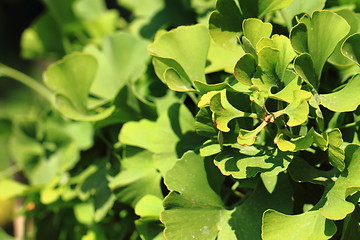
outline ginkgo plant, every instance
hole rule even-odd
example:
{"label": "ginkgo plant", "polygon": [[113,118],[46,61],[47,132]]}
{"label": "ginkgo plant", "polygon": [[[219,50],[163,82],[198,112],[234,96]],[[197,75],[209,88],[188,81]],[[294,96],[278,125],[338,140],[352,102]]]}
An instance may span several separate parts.
{"label": "ginkgo plant", "polygon": [[[0,173],[0,199],[23,197],[26,203],[21,212],[33,226],[33,231],[24,233],[40,239],[207,239],[297,239],[357,239],[359,235],[360,161],[359,129],[360,79],[359,63],[360,23],[356,5],[347,5],[349,1],[304,0],[246,0],[139,1],[119,0],[119,6],[133,13],[130,18],[122,18],[116,10],[108,10],[103,0],[71,0],[64,2],[43,0],[49,10],[22,34],[22,55],[27,58],[51,57],[53,62],[43,73],[43,84],[5,65],[0,65],[0,72],[29,86],[42,98],[33,110],[24,117],[14,116],[10,118],[1,115],[0,134],[8,142],[7,148],[14,165],[5,167]],[[21,172],[27,180],[11,179],[15,172]],[[49,31],[56,38],[48,38]],[[9,131],[2,131],[9,125]]]}

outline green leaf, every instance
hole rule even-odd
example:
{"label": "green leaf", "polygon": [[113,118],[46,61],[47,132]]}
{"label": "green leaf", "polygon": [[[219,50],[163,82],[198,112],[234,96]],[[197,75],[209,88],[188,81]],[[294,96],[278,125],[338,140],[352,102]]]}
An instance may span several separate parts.
{"label": "green leaf", "polygon": [[301,84],[302,82],[299,77],[297,77],[295,73],[291,72],[292,73],[288,75],[292,76],[289,78],[293,78],[282,90],[276,93],[269,96],[269,98],[271,98],[279,100],[290,103],[291,102],[294,100],[294,91],[302,89],[301,88]]}
{"label": "green leaf", "polygon": [[205,72],[206,74],[223,70],[229,73],[233,73],[234,67],[239,58],[243,55],[244,55],[244,51],[232,51],[224,48],[220,46],[212,40],[211,39],[210,45]]}
{"label": "green leaf", "polygon": [[350,26],[350,30],[346,37],[340,42],[338,44],[335,49],[333,53],[330,57],[328,61],[333,64],[341,66],[349,66],[354,64],[354,62],[345,56],[343,52],[342,51],[343,46],[347,39],[348,38],[352,35],[358,32],[360,21],[357,14],[352,9],[348,8],[341,8],[339,9],[335,9],[335,13],[339,15],[345,19]]}
{"label": "green leaf", "polygon": [[275,71],[278,79],[282,82],[287,68],[290,63],[294,58],[296,55],[291,45],[290,39],[285,36],[276,34],[271,37],[271,39],[267,38],[263,38],[257,43],[256,48],[258,52],[262,50],[263,48],[268,47],[279,50],[279,56],[278,54],[277,61]]}
{"label": "green leaf", "polygon": [[227,126],[232,119],[242,117],[257,117],[256,114],[247,113],[239,110],[234,107],[228,102],[226,94],[226,90],[222,90],[221,92],[214,95],[211,99],[210,104],[210,108],[213,113],[213,118],[214,124],[216,128],[223,132],[229,132],[230,130],[231,129]]}
{"label": "green leaf", "polygon": [[105,118],[111,114],[115,107],[110,107],[106,109],[96,109],[93,113],[88,107],[88,97],[91,86],[94,80],[97,68],[97,62],[91,55],[80,53],[74,53],[69,55],[68,55],[61,60],[50,66],[44,73],[44,82],[49,88],[55,92],[56,96],[55,104],[58,110],[67,117],[77,120],[92,121],[97,121]]}
{"label": "green leaf", "polygon": [[94,206],[93,202],[89,201],[90,202],[85,202],[77,204],[74,207],[74,212],[76,219],[81,223],[90,226],[94,221],[94,217],[95,213]]}
{"label": "green leaf", "polygon": [[319,83],[314,68],[314,67],[311,55],[307,53],[303,53],[301,54],[295,58],[294,63],[294,69],[297,74],[307,83],[313,87],[318,89]]}
{"label": "green leaf", "polygon": [[340,175],[333,185],[331,185],[325,190],[325,194],[318,204],[319,210],[323,216],[327,218],[327,219],[338,220],[344,219],[349,213],[353,212],[355,208],[354,204],[347,201],[346,199],[349,195],[359,191],[360,187],[359,173],[360,169],[360,146],[351,144],[346,147],[345,152],[345,158],[346,168]]}
{"label": "green leaf", "polygon": [[277,74],[276,71],[278,60],[280,54],[279,50],[268,47],[264,47],[259,51],[258,56],[258,64],[261,75],[261,79],[266,91],[270,92],[271,88],[280,85],[281,80]]}
{"label": "green leaf", "polygon": [[249,131],[249,130],[240,129],[239,134],[237,138],[237,142],[241,145],[247,145],[249,146],[254,144],[256,140],[256,137],[260,130],[256,129],[252,130]]}
{"label": "green leaf", "polygon": [[343,112],[354,111],[359,106],[360,102],[360,95],[356,93],[360,92],[360,75],[358,74],[351,79],[349,81],[345,86],[344,88],[336,92],[327,94],[320,94],[320,104],[334,112]]}
{"label": "green leaf", "polygon": [[336,128],[327,133],[329,145],[328,150],[329,161],[332,166],[336,167],[339,171],[343,171],[345,168],[345,161],[344,163],[345,157],[345,153],[341,146],[343,143],[342,135],[339,129]]}
{"label": "green leaf", "polygon": [[344,42],[341,48],[341,50],[342,54],[352,61],[359,65],[360,65],[360,49],[359,45],[360,41],[360,35],[359,33],[355,33],[347,38]]}
{"label": "green leaf", "polygon": [[294,101],[292,102],[283,110],[282,111],[289,116],[289,119],[287,123],[288,126],[296,126],[301,124],[307,121],[309,112],[309,106],[307,102],[307,99],[309,99],[311,95],[306,91],[296,90],[292,93],[294,93]]}
{"label": "green leaf", "polygon": [[[291,177],[294,181],[301,182],[310,182],[310,183],[326,185],[332,182],[332,179],[337,176],[337,171],[336,169],[328,171],[321,170],[312,166],[306,161],[303,159],[296,157],[295,157],[288,167],[288,170]],[[298,170],[301,169],[301,171]]]}
{"label": "green leaf", "polygon": [[242,84],[251,86],[252,84],[251,80],[253,76],[256,71],[257,64],[255,58],[250,54],[248,53],[243,56],[240,59],[236,64],[234,71],[235,78]]}
{"label": "green leaf", "polygon": [[[291,0],[264,0],[254,1],[250,2],[245,0],[218,0],[216,5],[217,11],[215,11],[211,14],[209,22],[209,27],[210,33],[215,42],[216,42],[221,46],[228,49],[235,50],[235,51],[240,49],[240,47],[238,39],[241,34],[242,30],[242,23],[244,19],[253,17],[257,17],[262,18],[266,14],[273,11],[283,8],[287,6],[291,3]],[[262,34],[262,31],[257,34]]]}
{"label": "green leaf", "polygon": [[25,58],[29,59],[33,59],[43,57],[51,57],[56,58],[62,56],[65,52],[63,42],[58,40],[62,38],[60,29],[52,16],[48,13],[41,16],[28,28],[22,33],[21,40],[21,55]]}
{"label": "green leaf", "polygon": [[148,43],[125,32],[118,32],[104,39],[101,50],[94,46],[95,45],[87,46],[83,52],[93,55],[96,59],[98,63],[98,69],[90,89],[90,92],[95,95],[104,99],[113,99],[118,93],[123,86],[138,79],[146,70],[146,64],[149,58],[146,48]]}
{"label": "green leaf", "polygon": [[297,15],[302,13],[306,13],[310,15],[315,11],[317,10],[321,10],[324,8],[326,0],[295,0],[288,6],[287,7],[280,10],[283,17],[288,28],[291,29],[292,25],[292,19]]}
{"label": "green leaf", "polygon": [[198,239],[202,240],[215,239],[223,240],[248,239],[260,239],[261,229],[261,217],[263,212],[268,208],[274,208],[286,212],[291,212],[291,196],[290,185],[285,177],[281,177],[279,181],[280,182],[271,195],[260,182],[254,192],[243,203],[232,210],[226,210],[218,194],[222,183],[223,177],[219,172],[214,169],[212,163],[200,157],[192,152],[188,152],[176,164],[173,169],[168,172],[165,177],[165,183],[171,191],[164,201],[165,210],[161,215],[162,222],[165,224],[165,237],[168,239]]}
{"label": "green leaf", "polygon": [[[207,29],[204,25],[195,25],[191,26],[185,26],[179,27],[161,35],[153,43],[148,46],[148,49],[153,57],[153,62],[157,76],[172,89],[176,91],[186,91],[190,90],[193,81],[197,80],[198,81],[205,82],[205,71],[206,61],[210,44],[210,38]],[[196,57],[192,54],[196,52]],[[172,46],[178,46],[175,48]]]}
{"label": "green leaf", "polygon": [[272,30],[272,25],[269,23],[265,23],[259,19],[253,18],[248,18],[243,21],[243,33],[244,35],[251,44],[254,49],[255,49],[259,41],[264,38],[268,38],[271,36]]}
{"label": "green leaf", "polygon": [[25,185],[19,182],[13,180],[7,179],[5,179],[0,181],[0,199],[3,200],[4,200],[12,198],[23,195],[27,189],[28,187]]}
{"label": "green leaf", "polygon": [[[350,27],[346,20],[331,11],[315,11],[311,18],[309,15],[305,15],[300,19],[300,23],[291,30],[290,38],[294,49],[300,53],[309,53],[312,59],[314,71],[317,81],[320,79],[321,74],[324,64],[332,53],[339,42],[348,34]],[[314,87],[318,87],[317,83]]]}
{"label": "green leaf", "polygon": [[82,201],[89,199],[89,198],[93,200],[94,212],[94,222],[101,222],[105,217],[108,212],[112,207],[116,199],[114,194],[109,187],[108,173],[107,164],[107,160],[100,160],[95,163],[90,165],[87,169],[81,172],[80,177],[80,181],[77,186],[78,196]]}
{"label": "green leaf", "polygon": [[283,134],[280,135],[279,138],[277,145],[280,150],[282,151],[286,151],[297,152],[299,151],[308,149],[313,143],[314,142],[313,137],[314,131],[312,127],[311,129],[305,136],[297,137],[299,138],[290,139],[290,141],[285,140]]}
{"label": "green leaf", "polygon": [[[164,233],[166,238],[177,239],[215,239],[219,231],[222,224],[222,219],[229,217],[229,212],[224,207],[219,195],[216,193],[219,191],[223,177],[216,169],[212,169],[210,164],[201,157],[192,152],[187,152],[165,176],[165,184],[171,191],[164,201],[164,206],[165,210],[161,215],[161,220],[165,225],[165,229]],[[211,179],[206,178],[209,173],[211,173]],[[230,240],[235,238],[228,235]]]}
{"label": "green leaf", "polygon": [[215,11],[211,14],[209,22],[209,29],[212,39],[220,46],[227,49],[234,51],[242,51],[238,39],[242,30],[241,24],[245,17],[241,13],[238,4],[239,0],[218,0],[216,5],[217,11]]}
{"label": "green leaf", "polygon": [[211,156],[217,154],[222,151],[220,144],[214,142],[210,140],[208,140],[201,146],[200,151],[200,156],[204,157]]}
{"label": "green leaf", "polygon": [[139,200],[134,209],[136,214],[142,217],[154,217],[158,219],[160,215],[160,214],[163,210],[162,199],[159,198],[153,195],[145,195],[144,197]]}
{"label": "green leaf", "polygon": [[217,155],[214,161],[215,165],[219,168],[224,175],[228,176],[230,175],[235,178],[239,179],[243,179],[247,178],[254,177],[259,173],[265,173],[269,176],[275,176],[281,172],[286,170],[294,155],[284,152],[282,152],[277,149],[269,151],[255,149],[253,153],[243,153],[237,149],[229,149],[224,151]]}
{"label": "green leaf", "polygon": [[173,104],[167,111],[163,112],[155,122],[144,119],[138,122],[127,122],[122,128],[119,135],[119,141],[125,144],[140,147],[159,154],[164,153],[176,153],[181,156],[186,151],[198,145],[202,145],[203,139],[195,134],[194,118],[189,110],[182,104]]}
{"label": "green leaf", "polygon": [[277,240],[275,239],[293,240],[314,239],[325,240],[331,238],[336,232],[336,226],[334,222],[330,221],[321,215],[320,211],[311,211],[307,212],[297,215],[286,215],[281,213],[270,209],[265,212],[263,216],[262,235],[262,239],[267,240]]}
{"label": "green leaf", "polygon": [[110,181],[109,186],[112,190],[116,190],[117,194],[117,199],[120,199],[121,201],[135,206],[138,202],[141,199],[147,194],[162,198],[160,186],[161,175],[159,171],[159,166],[157,166],[152,153],[146,150],[141,149],[129,146],[127,146],[125,150],[124,157],[121,161],[122,170]]}
{"label": "green leaf", "polygon": [[92,41],[100,43],[103,39],[105,37],[115,32],[117,25],[118,16],[118,12],[113,10],[107,10],[105,3],[101,0],[78,0],[74,2],[72,7],[75,15],[82,20],[83,28],[89,33],[92,38]]}
{"label": "green leaf", "polygon": [[[257,185],[255,189],[249,197],[241,204],[236,207],[232,215],[230,220],[228,221],[231,228],[235,230],[236,239],[261,239],[261,223],[263,214],[266,210],[270,208],[274,208],[280,211],[288,213],[292,213],[292,192],[291,187],[288,180],[285,175],[278,175],[278,181],[274,190],[270,194],[268,191],[260,181]],[[229,239],[224,236],[223,240]]]}
{"label": "green leaf", "polygon": [[211,137],[209,138],[216,136],[218,132],[218,130],[214,127],[213,122],[211,116],[212,115],[210,110],[211,109],[203,107],[205,108],[200,108],[196,116],[195,129],[197,133],[198,134],[202,136]]}

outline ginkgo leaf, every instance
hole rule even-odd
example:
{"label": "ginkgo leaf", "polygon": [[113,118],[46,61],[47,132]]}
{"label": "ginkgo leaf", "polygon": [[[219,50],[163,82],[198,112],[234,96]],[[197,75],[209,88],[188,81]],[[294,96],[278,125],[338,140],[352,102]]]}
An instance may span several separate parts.
{"label": "ginkgo leaf", "polygon": [[247,178],[254,177],[259,173],[265,173],[269,176],[273,176],[278,174],[283,171],[285,171],[292,159],[294,155],[284,152],[277,149],[269,151],[264,151],[258,150],[251,154],[247,154],[243,153],[237,149],[230,149],[225,151],[225,150],[215,157],[214,163],[220,170],[224,175],[228,176],[230,175],[235,178],[239,179],[243,179]]}
{"label": "ginkgo leaf", "polygon": [[356,93],[360,92],[360,75],[358,74],[351,79],[349,81],[345,86],[344,88],[336,92],[327,94],[320,94],[320,104],[329,109],[335,112],[344,112],[353,111],[359,106],[360,102],[360,95]]}
{"label": "ginkgo leaf", "polygon": [[[178,91],[188,91],[192,85],[192,82],[196,80],[198,81],[205,82],[205,69],[210,43],[210,38],[207,29],[204,25],[196,25],[179,27],[161,35],[152,43],[147,47],[153,58],[153,63],[158,77],[172,89]],[[196,57],[192,54],[196,52]],[[174,45],[178,47],[173,48]]]}
{"label": "ginkgo leaf", "polygon": [[311,211],[296,215],[286,215],[276,211],[270,209],[265,212],[263,216],[262,235],[262,239],[267,240],[273,240],[280,239],[293,240],[314,239],[325,240],[331,238],[336,232],[336,226],[334,222],[330,221],[321,215],[320,211]]}
{"label": "ginkgo leaf", "polygon": [[329,145],[328,150],[329,161],[332,166],[336,167],[339,171],[343,171],[345,168],[345,164],[344,159],[345,161],[345,153],[341,146],[343,143],[342,135],[340,130],[336,128],[327,133]]}
{"label": "ginkgo leaf", "polygon": [[[325,63],[332,53],[339,42],[348,34],[350,27],[346,20],[333,12],[324,10],[320,11],[315,11],[311,17],[306,14],[301,18],[299,24],[292,29],[290,35],[291,42],[294,49],[300,53],[304,53],[306,52],[311,55],[314,71],[317,81],[320,79],[322,70]],[[319,86],[316,83],[314,87]]]}
{"label": "ginkgo leaf", "polygon": [[307,102],[307,101],[311,96],[310,92],[305,91],[298,90],[294,91],[294,101],[289,104],[283,111],[283,112],[289,116],[289,121],[288,119],[287,125],[292,126],[296,126],[301,124],[305,122],[308,118],[309,110],[309,106]]}
{"label": "ginkgo leaf", "polygon": [[210,17],[209,23],[209,27],[210,33],[215,42],[216,42],[222,47],[234,50],[240,49],[240,47],[238,39],[242,31],[242,23],[244,19],[254,17],[262,18],[266,14],[273,11],[286,7],[291,3],[291,0],[271,0],[273,1],[265,0],[254,1],[250,2],[245,0],[218,0],[216,6],[217,10],[212,13]]}
{"label": "ginkgo leaf", "polygon": [[323,216],[329,219],[336,220],[344,219],[349,213],[353,212],[355,208],[354,204],[346,200],[347,196],[356,192],[359,191],[360,187],[359,170],[360,172],[360,146],[351,144],[346,147],[345,152],[345,159],[346,167],[335,182],[327,188],[323,197],[318,204],[319,206],[319,210]]}
{"label": "ginkgo leaf", "polygon": [[88,102],[90,89],[95,77],[98,65],[95,58],[89,54],[79,53],[74,53],[64,57],[63,59],[50,66],[44,73],[44,82],[50,89],[54,91],[56,95],[56,99],[55,103],[58,110],[66,116],[73,119],[88,121],[97,121],[107,117],[115,110],[114,106],[104,109],[100,107],[100,108],[93,110],[88,108]]}
{"label": "ginkgo leaf", "polygon": [[211,99],[210,104],[210,108],[213,113],[213,118],[214,124],[218,130],[225,132],[230,132],[230,127],[229,129],[228,124],[232,119],[242,117],[257,117],[257,115],[252,113],[247,113],[239,110],[234,107],[228,102],[226,94],[226,90],[222,90],[221,92],[214,95]]}
{"label": "ginkgo leaf", "polygon": [[352,61],[359,65],[360,63],[360,50],[359,46],[360,40],[360,34],[358,33],[356,33],[350,36],[346,39],[341,47],[341,50],[342,54]]}

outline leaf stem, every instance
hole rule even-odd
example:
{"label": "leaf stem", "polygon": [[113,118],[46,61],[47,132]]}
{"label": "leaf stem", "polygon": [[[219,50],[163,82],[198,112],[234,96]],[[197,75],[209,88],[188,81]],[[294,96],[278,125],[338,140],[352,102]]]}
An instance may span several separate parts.
{"label": "leaf stem", "polygon": [[2,74],[5,76],[9,77],[22,83],[27,86],[41,95],[50,102],[52,102],[52,94],[50,90],[49,90],[43,85],[36,81],[36,80],[25,74],[12,68],[0,63],[0,74]]}
{"label": "leaf stem", "polygon": [[337,128],[341,129],[353,127],[355,127],[359,125],[360,125],[360,121],[356,122],[354,122],[343,125]]}

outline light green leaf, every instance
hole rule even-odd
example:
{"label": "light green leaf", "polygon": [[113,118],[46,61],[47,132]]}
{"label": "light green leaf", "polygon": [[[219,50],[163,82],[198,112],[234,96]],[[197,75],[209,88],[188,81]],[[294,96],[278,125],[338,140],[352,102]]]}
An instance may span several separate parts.
{"label": "light green leaf", "polygon": [[[348,34],[350,27],[346,20],[331,11],[315,11],[311,18],[309,15],[305,15],[300,19],[300,23],[293,28],[290,35],[291,42],[295,50],[301,53],[309,53],[312,59],[315,74],[317,81],[320,79],[321,74],[324,64],[332,53],[339,42]],[[318,87],[317,83],[314,87]]]}
{"label": "light green leaf", "polygon": [[277,184],[278,176],[276,175],[268,175],[265,173],[261,173],[260,176],[265,187],[270,194],[274,191]]}
{"label": "light green leaf", "polygon": [[251,1],[251,2],[244,0],[218,0],[216,5],[217,11],[215,11],[211,14],[209,22],[209,27],[210,33],[215,42],[216,42],[221,46],[228,49],[235,50],[235,51],[240,49],[239,41],[239,37],[242,31],[242,23],[244,19],[253,17],[257,17],[262,18],[266,14],[273,11],[283,8],[287,6],[291,3],[291,0],[267,0]]}
{"label": "light green leaf", "polygon": [[351,144],[346,147],[345,152],[345,159],[346,167],[334,184],[329,186],[325,191],[323,198],[319,201],[319,210],[323,216],[329,219],[335,220],[339,220],[343,219],[350,213],[354,211],[355,207],[353,203],[346,201],[347,196],[356,192],[360,190],[360,181],[359,177],[360,167],[360,146]]}
{"label": "light green leaf", "polygon": [[256,137],[259,132],[257,129],[249,131],[249,130],[240,129],[239,134],[239,136],[237,138],[237,142],[241,145],[247,145],[249,146],[254,144],[256,140]]}
{"label": "light green leaf", "polygon": [[207,65],[205,71],[206,74],[223,70],[229,73],[233,73],[234,67],[239,58],[245,53],[242,51],[232,51],[224,48],[220,46],[211,39],[209,51],[207,61]]}
{"label": "light green leaf", "polygon": [[165,198],[164,204],[165,210],[161,215],[162,222],[165,224],[165,237],[169,239],[195,239],[204,240],[215,239],[224,240],[247,239],[260,239],[261,223],[261,217],[263,212],[269,208],[275,208],[281,211],[287,212],[291,212],[291,195],[290,186],[286,178],[281,177],[279,181],[280,182],[271,195],[260,182],[254,191],[247,200],[232,210],[226,210],[218,194],[223,180],[223,176],[213,168],[212,163],[198,156],[192,152],[188,152],[183,157],[165,177],[165,183],[171,191],[169,195]]}
{"label": "light green leaf", "polygon": [[209,22],[209,29],[212,39],[220,46],[227,49],[234,51],[241,51],[241,47],[239,43],[238,39],[242,30],[242,26],[241,24],[244,19],[244,17],[239,9],[238,0],[218,0],[216,5],[217,11],[215,11],[211,14]]}
{"label": "light green leaf", "polygon": [[125,152],[125,157],[121,160],[122,168],[119,174],[114,177],[109,183],[109,187],[117,192],[117,199],[121,199],[121,201],[135,206],[138,202],[141,199],[147,194],[162,198],[162,195],[160,187],[161,174],[157,171],[158,167],[155,162],[153,157],[153,153],[148,151],[133,147],[127,146]]}
{"label": "light green leaf", "polygon": [[335,49],[333,53],[328,60],[330,63],[341,66],[350,66],[354,64],[354,62],[345,55],[342,51],[343,46],[347,39],[348,38],[359,31],[360,21],[359,17],[358,19],[358,14],[351,9],[344,7],[346,8],[335,9],[335,13],[339,15],[345,19],[350,26],[350,30],[346,37],[339,42]]}
{"label": "light green leaf", "polygon": [[297,74],[307,83],[315,88],[319,87],[319,82],[316,76],[311,56],[307,53],[302,53],[297,57],[295,58],[294,65],[294,69]]}
{"label": "light green leaf", "polygon": [[115,32],[117,25],[118,16],[118,12],[114,10],[107,10],[105,3],[101,0],[78,0],[74,2],[74,3],[72,8],[76,16],[81,19],[85,30],[89,33],[92,38],[92,41],[99,43],[103,40],[103,38]]}
{"label": "light green leaf", "polygon": [[242,84],[251,86],[252,84],[251,80],[253,76],[256,71],[257,63],[255,59],[252,55],[247,53],[243,56],[240,59],[236,64],[234,71],[235,78]]}
{"label": "light green leaf", "polygon": [[92,111],[88,107],[88,97],[91,86],[94,80],[97,68],[97,62],[91,55],[80,53],[74,53],[64,57],[63,59],[50,66],[44,73],[44,82],[49,88],[55,92],[56,96],[56,100],[55,105],[61,113],[68,117],[76,120],[95,121],[103,119],[110,115],[114,109],[114,106],[106,109],[99,108]]}
{"label": "light green leaf", "polygon": [[327,133],[329,145],[328,150],[329,161],[332,166],[336,167],[339,171],[343,171],[345,168],[345,161],[344,163],[345,157],[345,153],[341,146],[343,142],[341,131],[337,128],[336,128]]}
{"label": "light green leaf", "polygon": [[3,200],[9,199],[15,197],[20,196],[25,193],[26,189],[27,191],[28,186],[19,182],[9,179],[5,179],[0,181],[0,199]]}
{"label": "light green leaf", "polygon": [[279,137],[279,139],[277,145],[280,150],[283,151],[288,151],[295,152],[308,149],[313,143],[314,142],[313,139],[314,131],[312,127],[309,132],[305,136],[297,137],[299,138],[290,139],[290,141],[284,139],[284,137],[282,133]]}
{"label": "light green leaf", "polygon": [[299,90],[301,89],[301,85],[302,81],[294,74],[293,76],[294,78],[280,91],[276,93],[269,96],[271,98],[279,100],[290,103],[291,102],[293,101],[294,97],[294,91]]}
{"label": "light green leaf", "polygon": [[[198,80],[196,81],[206,82],[204,73],[210,44],[210,38],[207,29],[204,25],[194,25],[192,26],[185,26],[179,27],[161,35],[154,42],[147,47],[153,57],[153,62],[157,76],[172,89],[178,91],[189,91],[193,81]],[[196,52],[196,57],[192,54]],[[168,72],[169,68],[172,71]],[[172,46],[178,46],[175,48]]]}
{"label": "light green leaf", "polygon": [[134,209],[136,214],[142,217],[154,217],[158,219],[160,215],[160,214],[163,210],[162,199],[157,197],[153,195],[146,195],[138,201]]}
{"label": "light green leaf", "polygon": [[280,53],[280,51],[276,49],[268,47],[264,47],[259,51],[258,56],[258,62],[259,70],[261,75],[261,79],[263,83],[264,87],[261,88],[265,88],[267,92],[270,92],[271,88],[280,85],[281,80],[277,74],[276,71],[278,60]]}
{"label": "light green leaf", "polygon": [[289,116],[289,119],[287,123],[288,126],[296,126],[301,124],[307,121],[309,112],[309,106],[307,102],[307,99],[309,99],[311,95],[306,91],[296,90],[292,93],[294,93],[294,101],[289,104],[283,111],[283,112]]}
{"label": "light green leaf", "polygon": [[336,226],[334,222],[330,221],[321,215],[319,211],[311,211],[307,212],[297,215],[289,215],[283,214],[274,210],[269,209],[265,212],[263,216],[262,235],[262,239],[267,240],[275,240],[279,239],[288,240],[300,240],[309,239],[325,240],[331,238],[336,232]]}
{"label": "light green leaf", "polygon": [[283,82],[284,75],[287,68],[290,63],[294,58],[296,55],[291,45],[290,39],[285,36],[276,34],[271,37],[271,39],[267,38],[263,38],[257,43],[256,48],[257,51],[261,51],[264,47],[268,47],[279,50],[279,54],[277,60],[275,71],[278,79]]}
{"label": "light green leaf", "polygon": [[96,59],[98,63],[98,69],[90,89],[90,92],[95,95],[104,99],[113,99],[122,87],[128,83],[137,80],[145,71],[147,62],[149,58],[146,48],[147,42],[141,39],[135,37],[125,32],[118,32],[104,39],[101,50],[93,45],[88,46],[83,52],[93,55]]}
{"label": "light green leaf", "polygon": [[[288,170],[291,177],[294,181],[301,182],[310,182],[310,183],[326,185],[332,182],[332,180],[337,174],[337,170],[335,169],[328,171],[321,170],[316,168],[312,166],[307,162],[303,159],[296,157],[295,157],[288,167]],[[298,170],[301,169],[301,171]]]}
{"label": "light green leaf", "polygon": [[201,147],[200,150],[200,156],[205,157],[214,155],[222,151],[220,144],[212,141],[211,140],[207,140]]}
{"label": "light green leaf", "polygon": [[33,59],[43,57],[51,57],[56,58],[62,56],[65,52],[63,42],[58,40],[62,38],[60,29],[52,16],[48,12],[38,18],[33,24],[22,33],[21,40],[21,55],[25,58],[29,59]]}
{"label": "light green leaf", "polygon": [[[161,215],[161,220],[165,225],[165,229],[164,233],[166,238],[183,240],[188,239],[215,239],[221,229],[223,218],[227,219],[230,213],[224,207],[219,195],[217,194],[220,188],[223,177],[216,169],[211,168],[211,165],[201,157],[192,152],[187,152],[165,176],[165,184],[171,191],[164,201],[164,206],[165,210]],[[210,173],[212,174],[211,181],[206,177]],[[234,236],[227,235],[228,239],[235,239]]]}
{"label": "light green leaf", "polygon": [[230,175],[235,178],[239,179],[243,179],[247,178],[254,177],[259,173],[265,173],[269,176],[275,176],[281,172],[286,170],[294,155],[288,153],[282,152],[277,149],[269,151],[262,150],[258,150],[254,153],[251,154],[247,153],[243,153],[237,149],[232,149],[228,150],[225,150],[215,157],[214,164],[219,168],[224,175],[228,176]]}
{"label": "light green leaf", "polygon": [[83,202],[75,205],[74,208],[74,213],[76,218],[79,222],[88,226],[92,224],[93,224],[94,220],[95,211],[93,202],[89,201],[87,202]]}
{"label": "light green leaf", "polygon": [[[148,150],[154,153],[164,153],[175,152],[181,156],[184,152],[198,145],[202,145],[202,138],[196,135],[195,130],[194,119],[190,111],[183,104],[174,104],[166,111],[160,115],[156,122],[144,119],[138,122],[127,122],[122,128],[119,135],[119,141],[125,144],[140,147]],[[180,142],[183,144],[178,144]]]}
{"label": "light green leaf", "polygon": [[360,33],[356,33],[350,36],[346,39],[341,47],[341,50],[342,54],[352,61],[359,65],[360,65],[360,49],[359,45],[360,41]]}
{"label": "light green leaf", "polygon": [[231,130],[228,126],[229,123],[232,119],[242,117],[255,117],[256,119],[257,115],[256,114],[248,113],[239,110],[234,107],[228,102],[226,94],[226,90],[222,90],[221,92],[214,95],[211,99],[210,104],[210,108],[213,113],[213,118],[214,124],[216,128],[223,132],[228,132]]}
{"label": "light green leaf", "polygon": [[211,137],[209,138],[216,136],[218,132],[217,128],[215,126],[214,128],[213,122],[211,116],[212,114],[209,108],[200,108],[200,109],[196,116],[195,129],[197,133],[198,134],[202,136]]}
{"label": "light green leaf", "polygon": [[297,15],[301,13],[306,13],[310,15],[315,11],[317,10],[321,10],[324,8],[326,0],[295,0],[288,6],[280,10],[283,17],[288,28],[289,29],[291,29],[292,25],[292,19]]}
{"label": "light green leaf", "polygon": [[272,25],[269,23],[265,23],[259,19],[253,18],[248,18],[243,21],[243,33],[244,35],[251,44],[254,49],[255,49],[259,41],[264,38],[268,38],[271,36],[272,30]]}
{"label": "light green leaf", "polygon": [[99,160],[92,164],[86,169],[81,172],[77,179],[79,183],[76,187],[77,193],[77,197],[84,201],[89,199],[89,198],[93,200],[94,212],[94,222],[98,222],[102,221],[108,212],[112,207],[116,199],[114,193],[110,190],[109,185],[107,163],[107,161],[99,159]]}
{"label": "light green leaf", "polygon": [[320,104],[334,112],[343,112],[354,111],[359,106],[360,102],[360,94],[357,93],[360,91],[360,74],[356,75],[351,79],[349,81],[345,86],[344,88],[336,92],[327,94],[320,94]]}

